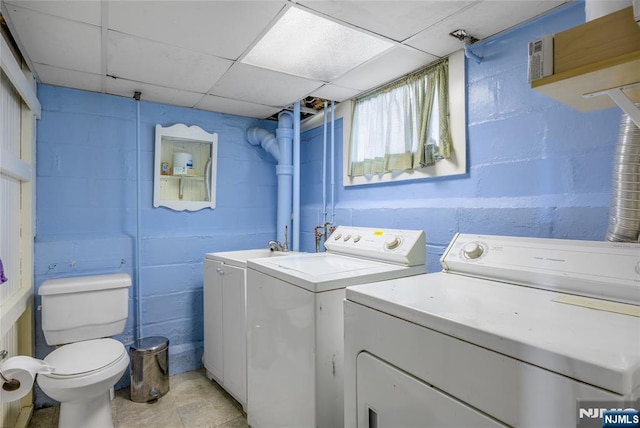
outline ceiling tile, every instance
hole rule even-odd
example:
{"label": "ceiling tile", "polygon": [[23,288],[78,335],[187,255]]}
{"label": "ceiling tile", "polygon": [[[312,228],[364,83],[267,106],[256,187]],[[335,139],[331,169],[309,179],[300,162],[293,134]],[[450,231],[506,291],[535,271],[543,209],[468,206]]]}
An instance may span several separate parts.
{"label": "ceiling tile", "polygon": [[210,94],[259,104],[284,107],[303,98],[321,86],[323,83],[247,65],[236,63],[225,76],[218,81]]}
{"label": "ceiling tile", "polygon": [[97,74],[82,72],[35,63],[34,65],[36,73],[42,82],[52,85],[65,87],[85,90],[95,92],[101,92],[101,76]]}
{"label": "ceiling tile", "polygon": [[101,1],[66,1],[50,0],[46,1],[38,0],[15,0],[4,2],[8,5],[13,5],[51,15],[58,17],[90,24],[98,27],[101,23]]}
{"label": "ceiling tile", "polygon": [[350,99],[356,96],[360,91],[348,88],[341,87],[337,85],[331,84],[326,84],[320,88],[310,94],[310,96],[321,98],[327,100],[331,100],[335,101],[340,102]]}
{"label": "ceiling tile", "polygon": [[191,92],[178,90],[161,86],[121,79],[106,78],[106,91],[110,94],[132,98],[136,90],[141,92],[141,100],[187,107],[192,107],[199,102],[203,95]]}
{"label": "ceiling tile", "polygon": [[448,34],[457,29],[465,29],[468,34],[481,40],[512,27],[558,6],[565,2],[548,0],[536,1],[525,0],[513,1],[493,1],[489,0],[475,3],[454,16],[440,22],[406,41],[406,44],[437,56],[444,56],[463,47],[463,43]]}
{"label": "ceiling tile", "polygon": [[422,30],[449,16],[472,2],[472,1],[433,0],[429,1],[328,1],[309,1],[303,0],[298,3],[314,10],[355,26],[392,39],[398,41],[402,41],[418,33]]}
{"label": "ceiling tile", "polygon": [[232,65],[231,61],[204,54],[135,37],[109,30],[108,37],[108,54],[107,73],[114,76],[193,92],[206,93],[213,85]]}
{"label": "ceiling tile", "polygon": [[285,5],[285,1],[111,1],[109,5],[109,28],[114,30],[229,59],[237,59],[265,29]]}
{"label": "ceiling tile", "polygon": [[7,7],[13,25],[16,29],[18,42],[26,51],[31,61],[35,63],[45,64],[62,68],[93,73],[101,73],[101,31],[99,27],[55,17],[31,10],[14,6]]}
{"label": "ceiling tile", "polygon": [[206,95],[194,108],[205,110],[250,117],[259,118],[267,118],[279,112],[282,109],[263,105],[209,95]]}
{"label": "ceiling tile", "polygon": [[439,58],[406,46],[398,46],[379,57],[348,73],[333,82],[337,85],[362,91],[366,90],[379,86],[425,66]]}
{"label": "ceiling tile", "polygon": [[[309,95],[340,102],[402,76],[462,48],[462,43],[447,34],[461,27],[482,40],[567,2],[552,0],[341,0],[337,1],[315,0],[186,1],[168,0],[121,1],[111,0],[0,0],[5,19],[27,62],[42,83],[109,93],[129,97],[137,90],[142,91],[145,100],[255,117],[266,117]],[[386,36],[393,47],[336,79],[294,77],[292,73],[280,73],[264,68],[233,62],[247,55],[269,28],[290,9],[307,11],[353,28],[364,30],[381,38]],[[315,32],[310,26],[291,36],[303,40],[314,49],[310,37]],[[296,63],[303,54],[283,49],[284,62]],[[331,61],[345,50],[338,46],[325,61]],[[106,72],[120,78],[114,79],[100,74]],[[109,28],[101,29],[102,22],[108,24]]]}

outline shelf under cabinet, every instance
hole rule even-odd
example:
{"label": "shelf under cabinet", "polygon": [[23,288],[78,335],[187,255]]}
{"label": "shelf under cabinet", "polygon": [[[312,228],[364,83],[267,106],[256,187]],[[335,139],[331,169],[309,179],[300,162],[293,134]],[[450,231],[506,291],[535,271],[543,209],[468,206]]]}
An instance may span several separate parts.
{"label": "shelf under cabinet", "polygon": [[[640,82],[640,49],[639,51],[584,66],[537,80],[530,83],[533,89],[574,108],[580,111],[586,112],[617,106],[609,97],[602,97],[584,98],[583,95],[633,84]],[[627,96],[635,103],[640,103],[640,87],[635,87],[626,91]]]}
{"label": "shelf under cabinet", "polygon": [[161,179],[172,180],[178,180],[182,179],[196,181],[204,181],[204,177],[200,176],[182,175],[161,175],[160,177]]}

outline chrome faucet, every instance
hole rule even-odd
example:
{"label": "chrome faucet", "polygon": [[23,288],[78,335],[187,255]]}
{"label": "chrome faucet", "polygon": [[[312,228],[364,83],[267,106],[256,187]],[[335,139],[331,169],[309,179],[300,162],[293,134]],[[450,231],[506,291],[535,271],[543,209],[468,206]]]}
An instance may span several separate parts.
{"label": "chrome faucet", "polygon": [[283,251],[283,248],[279,241],[276,241],[272,240],[268,242],[268,245],[271,251]]}
{"label": "chrome faucet", "polygon": [[284,243],[282,251],[288,252],[289,251],[288,244],[288,227],[289,226],[285,225],[284,230]]}
{"label": "chrome faucet", "polygon": [[282,244],[278,241],[271,240],[267,243],[271,251],[278,251],[287,252],[289,251],[288,246],[288,228],[285,224],[284,235],[284,244]]}

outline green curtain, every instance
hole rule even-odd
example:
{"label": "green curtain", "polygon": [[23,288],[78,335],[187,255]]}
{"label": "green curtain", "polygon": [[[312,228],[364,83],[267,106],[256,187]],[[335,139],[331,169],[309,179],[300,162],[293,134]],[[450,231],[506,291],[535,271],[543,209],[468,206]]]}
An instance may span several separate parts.
{"label": "green curtain", "polygon": [[[446,60],[390,84],[370,94],[355,100],[353,107],[352,123],[350,143],[350,156],[349,175],[354,177],[396,171],[409,170],[432,165],[440,158],[451,158],[451,142],[448,109],[448,62]],[[438,117],[433,117],[435,111]]]}

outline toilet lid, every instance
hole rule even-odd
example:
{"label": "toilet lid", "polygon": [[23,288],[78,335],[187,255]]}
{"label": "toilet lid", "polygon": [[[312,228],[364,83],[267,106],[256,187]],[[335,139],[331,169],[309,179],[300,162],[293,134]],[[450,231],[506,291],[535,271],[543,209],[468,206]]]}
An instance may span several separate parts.
{"label": "toilet lid", "polygon": [[81,374],[98,370],[111,364],[119,359],[125,351],[123,344],[116,340],[107,338],[105,339],[96,339],[73,343],[65,345],[55,350],[43,359],[55,369],[54,374],[60,376]]}

